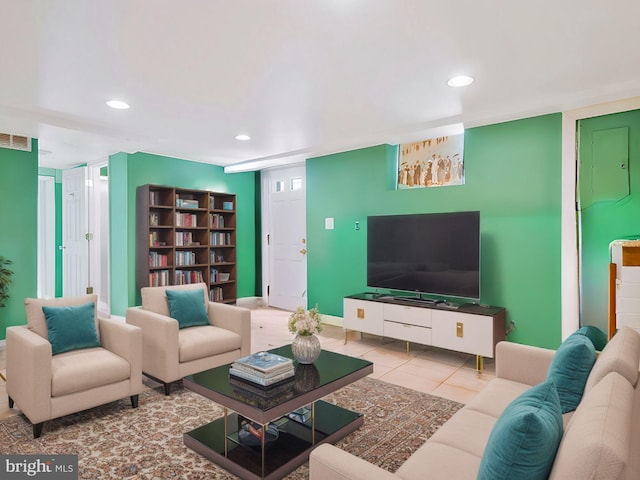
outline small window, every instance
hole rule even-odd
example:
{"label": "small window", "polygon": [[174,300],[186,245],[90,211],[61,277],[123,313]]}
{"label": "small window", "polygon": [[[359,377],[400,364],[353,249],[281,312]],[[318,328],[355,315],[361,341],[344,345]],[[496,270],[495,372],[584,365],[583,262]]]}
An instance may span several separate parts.
{"label": "small window", "polygon": [[276,180],[274,183],[274,191],[277,192],[275,193],[284,191],[284,188],[285,184],[283,180]]}
{"label": "small window", "polygon": [[294,177],[290,179],[290,187],[291,191],[299,190],[302,189],[302,177]]}

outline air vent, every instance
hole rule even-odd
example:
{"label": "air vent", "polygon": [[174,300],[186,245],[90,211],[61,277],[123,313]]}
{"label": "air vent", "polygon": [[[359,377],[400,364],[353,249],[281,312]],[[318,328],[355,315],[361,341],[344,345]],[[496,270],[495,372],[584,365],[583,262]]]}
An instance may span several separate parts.
{"label": "air vent", "polygon": [[0,148],[6,148],[25,151],[31,151],[31,145],[30,138],[28,137],[3,133],[0,133]]}

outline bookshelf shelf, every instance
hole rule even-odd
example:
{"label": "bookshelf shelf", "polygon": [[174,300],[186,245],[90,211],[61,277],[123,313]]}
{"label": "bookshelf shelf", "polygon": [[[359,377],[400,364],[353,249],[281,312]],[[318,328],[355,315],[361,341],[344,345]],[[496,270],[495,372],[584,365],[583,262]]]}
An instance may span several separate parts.
{"label": "bookshelf shelf", "polygon": [[[137,188],[136,249],[136,287],[170,285],[203,282],[209,286],[211,300],[224,303],[235,303],[237,294],[236,241],[236,196],[232,194],[154,185],[144,185]],[[221,277],[229,280],[220,281]]]}

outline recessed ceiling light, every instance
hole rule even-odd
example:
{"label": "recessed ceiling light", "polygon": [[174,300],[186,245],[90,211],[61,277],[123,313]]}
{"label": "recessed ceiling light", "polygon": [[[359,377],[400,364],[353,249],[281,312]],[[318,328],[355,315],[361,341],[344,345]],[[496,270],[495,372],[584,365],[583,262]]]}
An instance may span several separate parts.
{"label": "recessed ceiling light", "polygon": [[110,100],[105,103],[110,107],[116,109],[126,109],[130,108],[130,105],[123,101],[117,100]]}
{"label": "recessed ceiling light", "polygon": [[236,135],[235,138],[237,140],[243,141],[247,141],[251,139],[251,138],[249,135],[245,134],[238,134],[240,135]]}
{"label": "recessed ceiling light", "polygon": [[462,87],[470,85],[474,80],[474,78],[470,76],[464,75],[460,75],[452,77],[448,80],[447,84],[452,87]]}

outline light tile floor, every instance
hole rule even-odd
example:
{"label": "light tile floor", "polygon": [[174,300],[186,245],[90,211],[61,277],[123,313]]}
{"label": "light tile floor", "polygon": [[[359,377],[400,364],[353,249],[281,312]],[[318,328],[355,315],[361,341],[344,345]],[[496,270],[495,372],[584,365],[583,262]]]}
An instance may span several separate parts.
{"label": "light tile floor", "polygon": [[[326,325],[319,336],[322,348],[347,355],[364,358],[374,363],[374,371],[371,377],[423,392],[439,396],[463,403],[469,402],[496,375],[493,359],[484,359],[484,372],[479,375],[475,369],[475,356],[411,343],[408,356],[405,342],[349,331],[346,344],[344,330],[340,327]],[[292,335],[287,328],[287,323],[290,312],[272,308],[254,307],[252,311],[252,351],[255,352],[277,347],[291,342]],[[19,413],[17,409],[9,409],[5,382],[0,377],[0,419]],[[0,346],[0,371],[5,372],[5,348]],[[145,381],[146,385],[155,384]]]}

